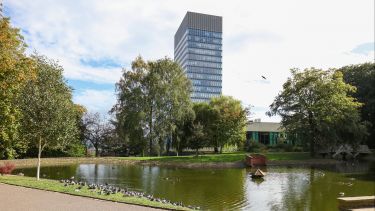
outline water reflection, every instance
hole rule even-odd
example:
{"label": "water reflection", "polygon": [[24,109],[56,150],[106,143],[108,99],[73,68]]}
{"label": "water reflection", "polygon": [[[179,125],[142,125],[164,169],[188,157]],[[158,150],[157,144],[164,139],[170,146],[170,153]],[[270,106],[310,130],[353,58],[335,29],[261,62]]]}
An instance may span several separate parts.
{"label": "water reflection", "polygon": [[[374,164],[350,164],[327,166],[316,168],[302,168],[270,167],[263,169],[267,174],[263,180],[252,180],[250,173],[255,169],[197,169],[169,168],[152,166],[119,165],[97,164],[85,164],[65,166],[42,167],[41,173],[46,175],[46,178],[57,179],[70,178],[71,176],[94,183],[107,183],[123,187],[127,187],[152,194],[157,197],[166,198],[172,201],[181,202],[191,205],[199,206],[207,210],[328,210],[337,210],[337,198],[339,192],[344,192],[346,196],[371,195],[375,194]],[[27,176],[35,176],[35,168],[17,169],[15,173],[23,172]]]}

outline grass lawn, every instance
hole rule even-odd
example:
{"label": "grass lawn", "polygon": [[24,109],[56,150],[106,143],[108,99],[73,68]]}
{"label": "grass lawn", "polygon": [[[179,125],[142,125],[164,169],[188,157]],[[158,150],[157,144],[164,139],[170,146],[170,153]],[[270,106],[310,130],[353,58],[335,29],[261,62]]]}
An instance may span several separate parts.
{"label": "grass lawn", "polygon": [[174,206],[170,204],[164,204],[160,202],[151,201],[145,198],[131,197],[127,196],[125,197],[120,193],[108,195],[100,195],[97,193],[98,191],[89,190],[87,187],[84,187],[78,192],[75,191],[78,185],[73,185],[65,186],[61,183],[59,181],[44,179],[37,181],[36,178],[29,177],[17,176],[4,175],[0,177],[0,183],[10,184],[15,185],[32,188],[52,191],[70,194],[73,195],[83,196],[105,200],[128,203],[129,204],[141,205],[146,206],[160,208],[164,208],[176,210],[190,210],[184,207]]}
{"label": "grass lawn", "polygon": [[[193,155],[189,156],[172,156],[150,157],[129,157],[119,158],[122,159],[132,160],[149,161],[172,162],[200,163],[209,162],[231,162],[242,161],[245,157],[245,155],[250,153],[240,152],[235,153],[211,154],[201,155],[197,157]],[[305,152],[270,152],[265,154],[268,160],[304,160],[311,159],[309,153]]]}

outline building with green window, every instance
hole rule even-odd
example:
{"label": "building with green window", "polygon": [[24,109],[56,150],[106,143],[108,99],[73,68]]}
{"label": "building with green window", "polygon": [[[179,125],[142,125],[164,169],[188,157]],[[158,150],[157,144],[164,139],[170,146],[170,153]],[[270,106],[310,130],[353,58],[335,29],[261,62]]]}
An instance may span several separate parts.
{"label": "building with green window", "polygon": [[274,145],[278,143],[281,143],[288,142],[286,139],[286,135],[280,123],[270,122],[260,122],[260,120],[251,122],[247,125],[246,138],[247,141],[252,141],[260,143],[267,145]]}

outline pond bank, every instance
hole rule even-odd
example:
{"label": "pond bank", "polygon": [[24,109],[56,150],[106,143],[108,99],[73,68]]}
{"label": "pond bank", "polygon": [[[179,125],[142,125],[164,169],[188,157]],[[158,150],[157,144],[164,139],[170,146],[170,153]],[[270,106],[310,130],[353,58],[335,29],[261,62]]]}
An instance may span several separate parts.
{"label": "pond bank", "polygon": [[[227,162],[223,162],[215,161],[217,162],[207,161],[192,160],[186,159],[174,159],[176,160],[168,159],[158,158],[147,159],[140,157],[132,157],[128,158],[124,157],[101,157],[97,158],[92,157],[88,158],[41,158],[41,166],[69,165],[74,164],[107,164],[130,165],[143,165],[160,166],[173,167],[196,168],[242,168],[246,167],[242,159],[238,159],[233,161]],[[311,165],[315,165],[336,164],[342,162],[337,160],[331,159],[313,159],[309,159],[283,160],[269,160],[266,164],[270,166]],[[0,160],[0,166],[7,162],[14,164],[16,168],[31,167],[35,167],[37,163],[37,159],[18,159],[14,160]],[[240,157],[244,157],[244,155]]]}
{"label": "pond bank", "polygon": [[[32,177],[9,175],[0,175],[0,186],[3,187],[7,187],[6,185],[1,185],[2,184],[13,185],[22,187],[33,188],[28,190],[38,195],[45,193],[46,197],[40,197],[40,199],[46,201],[51,205],[55,205],[55,200],[51,199],[51,202],[49,196],[56,196],[56,194],[50,194],[50,192],[56,192],[61,197],[57,197],[57,200],[61,198],[71,198],[68,201],[62,200],[63,210],[91,210],[86,208],[87,202],[81,202],[86,200],[98,199],[110,202],[118,202],[126,204],[131,211],[133,206],[134,210],[157,210],[150,208],[155,208],[171,210],[192,210],[186,207],[176,206],[171,204],[153,201],[143,197],[131,196],[124,196],[121,192],[109,195],[105,194],[99,194],[97,190],[92,190],[85,186],[83,187],[77,184],[75,185],[65,185],[56,180],[42,179],[38,181]],[[72,209],[67,209],[67,204],[71,205],[72,204],[82,205],[80,208]],[[113,203],[108,206],[111,209],[92,209],[93,210],[112,210],[113,205],[115,209],[117,204]],[[41,209],[34,209],[37,210],[52,210],[52,208],[45,207],[41,207]],[[26,196],[29,202],[33,194]],[[124,210],[126,206],[119,206]],[[8,187],[16,192],[15,188]],[[1,196],[7,194],[2,194],[3,190],[0,192]],[[103,205],[98,204],[99,208]],[[8,195],[13,196],[12,194],[8,193]],[[27,210],[31,210],[29,206]],[[95,204],[95,201],[90,202]],[[33,189],[39,189],[37,190],[31,190]],[[22,195],[22,192],[18,193]],[[136,205],[141,207],[134,206]]]}

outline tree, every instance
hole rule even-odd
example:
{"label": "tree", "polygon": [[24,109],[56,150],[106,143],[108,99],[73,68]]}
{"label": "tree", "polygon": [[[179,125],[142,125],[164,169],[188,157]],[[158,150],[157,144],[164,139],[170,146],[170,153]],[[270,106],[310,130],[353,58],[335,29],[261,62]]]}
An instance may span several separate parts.
{"label": "tree", "polygon": [[291,69],[292,76],[287,79],[283,86],[283,90],[278,95],[270,106],[270,110],[267,115],[280,115],[282,119],[281,123],[289,135],[296,137],[309,145],[311,156],[315,155],[315,145],[322,146],[331,146],[341,142],[349,142],[353,144],[357,141],[354,136],[350,137],[354,139],[348,140],[348,134],[355,131],[347,131],[346,125],[350,122],[351,128],[355,128],[356,132],[363,134],[365,127],[358,117],[358,108],[362,105],[348,94],[355,92],[356,88],[344,82],[342,73],[331,70],[326,71],[313,68],[303,70],[302,72],[297,69]]}
{"label": "tree", "polygon": [[24,53],[26,46],[18,29],[11,26],[9,18],[4,17],[2,11],[2,6],[0,3],[0,159],[7,159],[17,157],[17,151],[25,151],[25,146],[22,142],[18,142],[19,139],[18,134],[20,122],[20,111],[17,105],[17,100],[23,87],[28,80],[32,79],[35,75],[34,65],[31,59],[27,57]]}
{"label": "tree", "polygon": [[118,100],[117,104],[113,107],[112,112],[116,114],[117,122],[119,122],[120,129],[129,136],[133,136],[142,143],[144,143],[144,139],[148,140],[148,145],[149,154],[160,154],[160,151],[154,152],[153,146],[157,143],[154,142],[158,140],[159,144],[164,143],[167,137],[171,137],[176,128],[176,125],[179,120],[184,118],[186,114],[191,113],[190,92],[191,87],[190,82],[181,68],[178,64],[167,58],[154,61],[145,62],[141,57],[137,57],[132,64],[132,70],[123,69],[123,76],[116,85]]}
{"label": "tree", "polygon": [[86,113],[83,119],[83,120],[85,127],[85,131],[84,136],[87,141],[92,144],[92,145],[95,149],[95,156],[98,157],[100,156],[100,151],[107,141],[108,144],[112,132],[114,129],[113,130],[113,125],[108,121],[101,117],[99,113]]}
{"label": "tree", "polygon": [[71,141],[77,139],[77,125],[74,109],[74,105],[72,101],[72,96],[70,87],[66,83],[62,74],[63,68],[53,61],[41,56],[36,55],[32,57],[35,60],[37,73],[35,80],[28,81],[22,92],[22,94],[19,99],[22,114],[21,125],[23,140],[38,147],[37,178],[39,181],[41,153],[46,148],[63,148],[68,145]]}
{"label": "tree", "polygon": [[366,142],[371,148],[375,148],[375,86],[375,63],[373,62],[371,63],[366,63],[355,65],[346,66],[338,69],[337,71],[343,72],[345,82],[348,83],[357,88],[357,92],[351,93],[351,96],[355,98],[364,105],[361,108],[361,116],[362,120],[372,123],[369,128],[369,135]]}
{"label": "tree", "polygon": [[205,146],[207,142],[207,137],[205,133],[204,132],[204,128],[199,122],[197,123],[193,123],[192,126],[191,130],[192,132],[191,136],[189,139],[189,146],[190,148],[195,150],[196,152],[196,156],[198,156],[199,149]]}
{"label": "tree", "polygon": [[87,155],[87,150],[86,141],[84,135],[85,131],[85,127],[83,121],[83,116],[87,113],[87,109],[83,106],[79,104],[75,104],[74,103],[72,112],[74,112],[78,131],[78,135],[76,139],[68,144],[65,149],[63,149],[64,154],[65,154],[70,157],[77,157]]}
{"label": "tree", "polygon": [[192,112],[185,116],[185,118],[181,119],[180,120],[176,122],[176,128],[172,136],[173,141],[170,142],[172,143],[168,143],[176,149],[176,152],[177,156],[182,153],[183,149],[184,149],[190,146],[190,142],[191,142],[194,131],[193,124],[194,124],[195,116],[194,112]]}
{"label": "tree", "polygon": [[180,141],[175,149],[180,149],[180,153],[184,148],[188,147],[192,149],[195,149],[197,154],[199,149],[209,145],[209,143],[214,143],[213,139],[214,139],[215,135],[214,130],[215,123],[218,117],[218,113],[207,103],[193,103],[193,114],[188,116],[182,123],[182,125],[177,128],[177,134],[180,134],[176,139]]}
{"label": "tree", "polygon": [[214,120],[211,127],[212,129],[211,142],[214,147],[216,152],[218,152],[220,148],[220,154],[225,144],[239,145],[245,140],[247,119],[246,118],[249,112],[248,108],[243,108],[240,101],[235,99],[230,96],[221,96],[216,98],[212,98],[209,103],[209,105],[213,110],[212,116]]}

